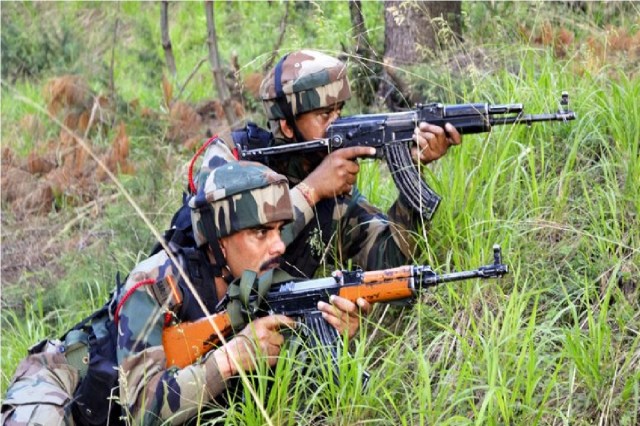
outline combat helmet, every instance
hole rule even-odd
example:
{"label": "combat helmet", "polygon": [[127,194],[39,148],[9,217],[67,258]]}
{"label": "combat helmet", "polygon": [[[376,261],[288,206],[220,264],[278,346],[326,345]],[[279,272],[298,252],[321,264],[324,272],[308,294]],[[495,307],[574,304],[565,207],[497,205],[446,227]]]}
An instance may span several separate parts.
{"label": "combat helmet", "polygon": [[260,90],[260,94],[268,120],[285,119],[290,126],[294,126],[294,118],[300,114],[346,101],[351,97],[346,65],[338,59],[314,50],[299,50],[283,56],[278,63],[267,75],[263,81]]}
{"label": "combat helmet", "polygon": [[260,163],[244,161],[235,161],[220,166],[212,170],[195,196],[189,200],[194,236],[197,246],[201,247],[207,244],[212,248],[218,270],[226,265],[217,239],[231,235],[239,231],[278,221],[290,222],[293,218],[293,209],[286,177],[275,172]]}

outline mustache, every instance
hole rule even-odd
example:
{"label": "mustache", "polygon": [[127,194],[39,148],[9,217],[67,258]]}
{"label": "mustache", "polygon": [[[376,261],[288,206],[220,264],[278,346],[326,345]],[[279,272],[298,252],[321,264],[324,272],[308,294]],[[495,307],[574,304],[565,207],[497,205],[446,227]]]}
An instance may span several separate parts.
{"label": "mustache", "polygon": [[280,255],[276,257],[272,258],[262,263],[260,267],[260,272],[263,272],[280,266],[283,261],[283,259]]}

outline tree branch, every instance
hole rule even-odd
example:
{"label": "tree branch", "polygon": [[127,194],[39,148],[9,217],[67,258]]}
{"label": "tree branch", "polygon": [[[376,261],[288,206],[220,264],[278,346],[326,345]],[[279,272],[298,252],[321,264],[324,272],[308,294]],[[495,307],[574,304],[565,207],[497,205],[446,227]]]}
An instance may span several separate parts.
{"label": "tree branch", "polygon": [[263,68],[263,74],[266,74],[272,67],[276,59],[279,55],[278,53],[282,44],[284,38],[289,11],[290,6],[290,2],[286,2],[285,11],[280,21],[279,30],[279,36],[272,50],[271,56],[270,56],[268,61],[265,64]]}
{"label": "tree branch", "polygon": [[172,51],[172,47],[170,39],[168,23],[168,1],[165,0],[161,2],[161,24],[162,46],[164,51],[166,64],[169,71],[175,80],[175,78],[177,73],[174,56]]}
{"label": "tree branch", "polygon": [[239,121],[231,104],[230,96],[228,88],[226,84],[224,74],[221,68],[217,42],[217,37],[215,27],[214,12],[213,1],[205,1],[205,8],[208,34],[207,41],[209,48],[209,59],[217,90],[226,118],[230,128],[234,128]]}
{"label": "tree branch", "polygon": [[197,72],[202,65],[207,59],[208,58],[201,58],[194,68],[180,88],[178,93],[174,99],[174,101],[176,101],[180,98],[186,87],[193,77]]}

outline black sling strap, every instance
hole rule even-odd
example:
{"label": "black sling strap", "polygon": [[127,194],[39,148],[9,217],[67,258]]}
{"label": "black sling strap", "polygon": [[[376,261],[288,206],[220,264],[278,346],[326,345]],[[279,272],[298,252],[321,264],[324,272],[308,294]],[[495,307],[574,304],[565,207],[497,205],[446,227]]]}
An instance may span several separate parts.
{"label": "black sling strap", "polygon": [[[291,103],[287,101],[287,98],[283,90],[282,83],[282,70],[284,62],[287,59],[288,55],[284,55],[279,61],[274,71],[275,87],[276,96],[275,100],[285,117],[286,122],[293,130],[295,139],[300,142],[305,140],[301,133],[296,125]],[[290,95],[295,97],[295,92]]]}
{"label": "black sling strap", "polygon": [[207,203],[206,205],[200,208],[200,213],[203,219],[199,222],[203,224],[205,236],[209,246],[212,250],[216,264],[211,266],[216,277],[222,276],[222,270],[226,263],[226,262],[219,243],[214,221],[215,219],[211,206]]}

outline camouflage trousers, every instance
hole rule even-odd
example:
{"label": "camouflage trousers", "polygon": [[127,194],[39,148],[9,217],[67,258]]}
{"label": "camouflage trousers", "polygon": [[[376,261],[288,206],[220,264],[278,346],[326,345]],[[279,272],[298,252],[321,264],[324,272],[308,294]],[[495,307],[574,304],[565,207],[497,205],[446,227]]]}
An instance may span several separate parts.
{"label": "camouflage trousers", "polygon": [[67,425],[74,426],[71,414],[67,408],[79,381],[79,374],[77,369],[68,363],[65,354],[61,351],[62,343],[56,340],[48,341],[42,352],[30,355],[19,364],[10,384],[1,408],[1,424],[5,426],[24,425],[44,425],[48,426]]}

